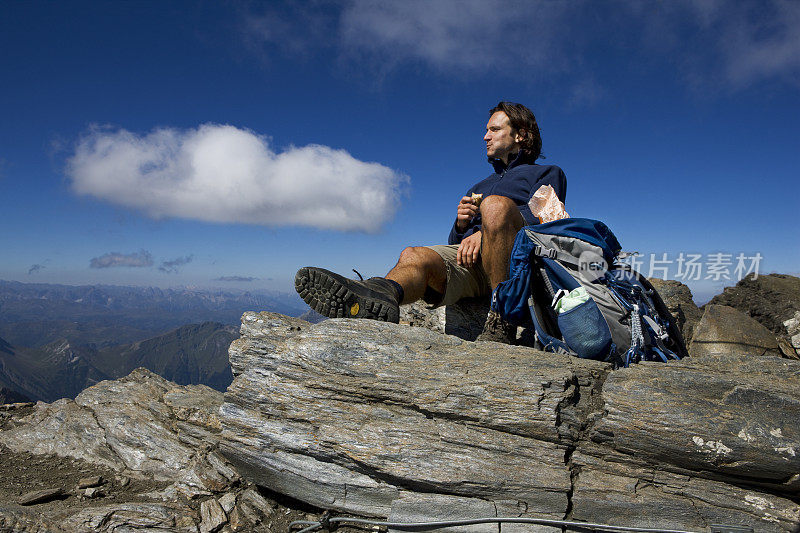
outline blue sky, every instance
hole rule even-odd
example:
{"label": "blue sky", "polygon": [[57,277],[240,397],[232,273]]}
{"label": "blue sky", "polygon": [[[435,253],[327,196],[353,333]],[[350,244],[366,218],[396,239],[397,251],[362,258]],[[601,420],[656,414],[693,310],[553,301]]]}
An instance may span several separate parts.
{"label": "blue sky", "polygon": [[[635,1],[537,2],[353,2],[264,3],[177,2],[0,2],[0,208],[0,279],[73,284],[97,283],[291,290],[294,271],[304,265],[320,265],[348,274],[353,267],[365,275],[384,275],[404,246],[445,242],[461,194],[490,173],[482,140],[488,110],[501,99],[522,102],[535,111],[542,131],[544,163],[562,166],[568,179],[567,210],[573,216],[601,219],[616,233],[624,249],[640,251],[647,275],[650,257],[669,260],[667,276],[687,282],[700,302],[736,281],[736,256],[760,257],[759,272],[800,273],[800,233],[797,229],[800,149],[800,2]],[[700,256],[700,280],[688,279],[676,270],[679,254]]]}

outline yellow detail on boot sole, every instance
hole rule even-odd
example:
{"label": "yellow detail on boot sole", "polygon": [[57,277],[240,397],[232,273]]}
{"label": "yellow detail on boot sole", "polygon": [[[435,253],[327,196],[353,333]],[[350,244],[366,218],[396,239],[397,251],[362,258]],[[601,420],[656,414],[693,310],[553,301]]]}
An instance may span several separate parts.
{"label": "yellow detail on boot sole", "polygon": [[359,310],[359,305],[360,304],[356,303],[351,306],[350,311],[351,316],[354,316],[358,314]]}

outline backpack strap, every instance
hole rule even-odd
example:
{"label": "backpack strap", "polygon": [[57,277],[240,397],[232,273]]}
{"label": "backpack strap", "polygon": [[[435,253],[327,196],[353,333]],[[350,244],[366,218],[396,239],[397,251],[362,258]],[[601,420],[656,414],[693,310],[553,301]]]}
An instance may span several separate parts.
{"label": "backpack strap", "polygon": [[567,253],[540,245],[541,244],[536,244],[533,248],[531,253],[539,257],[554,259],[567,264],[577,267],[579,264],[577,258]]}

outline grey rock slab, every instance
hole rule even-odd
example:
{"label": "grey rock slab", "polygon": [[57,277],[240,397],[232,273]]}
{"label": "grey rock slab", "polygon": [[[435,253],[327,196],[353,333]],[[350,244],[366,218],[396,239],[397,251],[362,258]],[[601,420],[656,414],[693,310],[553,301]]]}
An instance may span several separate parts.
{"label": "grey rock slab", "polygon": [[754,319],[731,307],[720,305],[707,305],[702,318],[696,328],[690,350],[690,354],[694,357],[701,357],[711,354],[744,355],[761,356],[765,355],[781,357],[782,353],[775,335]]}
{"label": "grey rock slab", "polygon": [[[564,461],[567,445],[577,437],[593,397],[591,384],[607,374],[609,365],[493,343],[473,343],[420,328],[367,321],[333,319],[299,330],[289,330],[281,320],[267,319],[278,331],[272,338],[261,329],[258,338],[240,337],[230,349],[231,364],[239,370],[220,411],[223,427],[221,450],[241,471],[259,483],[321,507],[384,516],[400,488],[414,487],[421,491],[488,499],[520,499],[538,507],[565,512],[570,481]],[[582,382],[587,387],[583,395],[576,393]]]}
{"label": "grey rock slab", "polygon": [[230,492],[225,494],[217,500],[225,513],[230,513],[234,507],[236,503],[236,493]]}
{"label": "grey rock slab", "polygon": [[218,439],[219,423],[218,412],[222,394],[204,386],[178,386],[144,369],[137,369],[127,377],[114,381],[105,381],[83,391],[75,400],[60,400],[51,404],[38,403],[32,415],[19,419],[15,427],[0,432],[0,441],[15,451],[71,457],[107,467],[118,472],[174,482],[159,498],[183,496],[196,497],[224,491],[240,477],[223,456],[212,449]]}
{"label": "grey rock slab", "polygon": [[219,407],[223,400],[223,393],[203,385],[196,385],[176,386],[173,383],[163,395],[163,402],[172,409],[172,413],[176,419],[207,430],[211,432],[218,432],[222,429],[218,414]]}
{"label": "grey rock slab", "polygon": [[0,502],[0,531],[4,532],[19,533],[60,533],[64,531],[59,525],[46,520],[41,513],[23,508],[7,506],[4,502]]}
{"label": "grey rock slab", "polygon": [[160,504],[156,503],[119,503],[99,506],[91,506],[77,512],[60,516],[60,524],[64,531],[77,532],[89,531],[96,532],[161,531],[197,533],[199,520],[197,513],[190,506],[177,503]]}
{"label": "grey rock slab", "polygon": [[288,495],[320,508],[340,510],[366,516],[387,516],[398,488],[368,476],[331,463],[320,461],[305,455],[288,453],[272,448],[269,442],[251,437],[221,442],[221,449],[242,474],[254,482],[282,494]]}
{"label": "grey rock slab", "polygon": [[215,499],[209,499],[202,502],[200,506],[200,514],[201,518],[200,533],[215,533],[222,528],[223,525],[227,523],[227,517],[225,512],[219,502]]}
{"label": "grey rock slab", "polygon": [[665,469],[694,471],[698,477],[715,477],[734,483],[761,484],[783,492],[797,493],[800,468],[800,362],[776,357],[708,356],[701,359],[691,358],[669,363],[644,363],[610,373],[603,387],[604,409],[606,414],[596,422],[591,433],[592,440]]}
{"label": "grey rock slab", "polygon": [[[588,383],[607,372],[609,364],[493,343],[473,343],[421,329],[363,320],[331,319],[285,338],[273,338],[267,351],[260,338],[241,337],[231,345],[230,356],[232,365],[248,370],[249,375],[231,386],[225,394],[225,403],[254,408],[275,418],[279,415],[271,400],[273,394],[285,395],[296,393],[293,388],[302,387],[307,392],[345,402],[397,404],[433,417],[455,420],[516,434],[560,442],[561,436],[579,428],[557,428],[561,409],[572,406],[578,382]],[[271,388],[268,395],[260,390],[263,386]],[[223,414],[223,426],[231,421]]]}
{"label": "grey rock slab", "polygon": [[[534,506],[529,505],[527,502],[516,500],[495,500],[494,503],[496,508],[497,516],[503,518],[512,518],[556,520],[563,520],[564,513],[555,513],[551,511],[538,509]],[[560,533],[562,528],[556,526],[532,523],[504,522],[499,524],[499,529],[500,533]]]}
{"label": "grey rock slab", "polygon": [[[497,511],[493,502],[481,499],[439,494],[402,493],[394,501],[388,518],[388,522],[415,523],[487,518],[497,518]],[[498,526],[496,522],[448,527],[440,528],[435,531],[450,533],[456,532],[471,533],[498,533]],[[398,532],[403,530],[390,528],[389,532]]]}
{"label": "grey rock slab", "polygon": [[63,489],[59,488],[53,488],[51,489],[46,489],[29,492],[23,495],[19,498],[18,503],[25,506],[49,502],[64,495]]}
{"label": "grey rock slab", "polygon": [[168,430],[174,418],[171,408],[163,401],[163,395],[176,386],[149,371],[137,371],[119,380],[102,382],[85,390],[75,398],[75,403],[92,411],[99,424],[105,429],[105,441],[123,461],[129,469],[151,473],[159,480],[170,480],[176,478],[189,464],[193,450],[181,443],[176,433]]}
{"label": "grey rock slab", "polygon": [[745,525],[759,532],[794,532],[800,521],[800,506],[789,499],[720,482],[667,472],[657,466],[635,465],[628,457],[613,453],[600,457],[601,452],[590,445],[578,449],[570,459],[577,471],[572,499],[572,520],[629,527],[658,528],[697,531],[709,531],[711,524]]}
{"label": "grey rock slab", "polygon": [[92,411],[77,405],[72,400],[62,399],[51,404],[37,403],[33,413],[20,421],[21,425],[0,432],[0,442],[17,452],[28,452],[40,455],[54,455],[71,457],[118,470],[124,469],[124,462],[108,445],[105,439],[105,431],[98,423]]}

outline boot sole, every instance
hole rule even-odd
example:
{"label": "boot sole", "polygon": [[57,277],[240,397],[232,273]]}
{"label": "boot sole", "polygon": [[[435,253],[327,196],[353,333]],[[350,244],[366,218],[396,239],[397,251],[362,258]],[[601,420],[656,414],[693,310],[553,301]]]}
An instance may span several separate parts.
{"label": "boot sole", "polygon": [[399,323],[399,307],[378,297],[372,296],[370,290],[356,285],[350,280],[327,270],[314,267],[305,267],[298,270],[295,279],[295,289],[304,301],[317,312],[330,318],[362,318]]}

